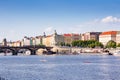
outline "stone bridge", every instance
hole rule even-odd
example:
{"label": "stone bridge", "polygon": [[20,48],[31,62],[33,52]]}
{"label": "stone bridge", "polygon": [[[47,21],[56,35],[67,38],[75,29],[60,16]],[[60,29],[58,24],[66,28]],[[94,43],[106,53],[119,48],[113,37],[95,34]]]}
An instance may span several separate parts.
{"label": "stone bridge", "polygon": [[22,46],[18,47],[4,46],[0,46],[0,50],[4,52],[6,52],[7,49],[11,51],[12,51],[13,55],[18,55],[16,54],[20,51],[19,50],[23,49],[27,49],[30,50],[31,54],[32,55],[36,55],[36,52],[37,50],[43,48],[41,49],[46,49],[47,51],[51,51],[51,50],[53,47],[39,46]]}

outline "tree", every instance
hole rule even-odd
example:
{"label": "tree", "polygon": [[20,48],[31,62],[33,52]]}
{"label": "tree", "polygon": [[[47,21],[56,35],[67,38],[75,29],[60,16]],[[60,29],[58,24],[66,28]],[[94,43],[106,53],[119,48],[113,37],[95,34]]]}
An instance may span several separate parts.
{"label": "tree", "polygon": [[112,40],[111,40],[107,43],[106,48],[116,48],[116,42]]}
{"label": "tree", "polygon": [[95,48],[95,44],[93,43],[91,44],[89,44],[88,47],[93,48]]}
{"label": "tree", "polygon": [[117,47],[120,47],[120,43],[118,43]]}
{"label": "tree", "polygon": [[100,42],[96,41],[95,43],[95,47],[99,47],[103,48],[103,44]]}
{"label": "tree", "polygon": [[102,49],[103,45],[103,44],[95,40],[85,40],[87,41],[77,40],[79,41],[74,41],[72,42],[72,46],[83,47],[90,47],[88,48],[101,47]]}
{"label": "tree", "polygon": [[71,45],[72,43],[72,46],[77,46],[79,43],[79,41],[72,41]]}
{"label": "tree", "polygon": [[44,47],[46,45],[40,44],[39,45],[39,46]]}
{"label": "tree", "polygon": [[68,47],[72,46],[68,43],[66,44],[64,45],[66,46],[70,46]]}
{"label": "tree", "polygon": [[65,43],[64,42],[60,42],[60,46],[65,46]]}

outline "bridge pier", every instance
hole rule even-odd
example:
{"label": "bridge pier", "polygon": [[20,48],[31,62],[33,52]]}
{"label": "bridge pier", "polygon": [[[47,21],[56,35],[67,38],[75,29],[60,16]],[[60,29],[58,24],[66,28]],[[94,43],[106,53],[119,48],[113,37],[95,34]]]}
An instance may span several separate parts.
{"label": "bridge pier", "polygon": [[14,53],[11,55],[17,55],[18,53],[17,49],[16,51],[15,49],[12,53]]}
{"label": "bridge pier", "polygon": [[31,55],[36,55],[36,50],[31,50]]}

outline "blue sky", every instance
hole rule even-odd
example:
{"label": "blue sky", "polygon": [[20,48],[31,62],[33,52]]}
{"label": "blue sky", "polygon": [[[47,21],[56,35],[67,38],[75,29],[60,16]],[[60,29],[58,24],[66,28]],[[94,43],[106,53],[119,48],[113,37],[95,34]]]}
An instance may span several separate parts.
{"label": "blue sky", "polygon": [[7,40],[20,40],[25,36],[35,36],[42,35],[44,31],[47,34],[52,34],[56,29],[59,34],[68,33],[81,33],[93,31],[101,31],[116,30],[120,30],[120,0],[0,0],[0,40],[4,39],[2,38],[7,38]]}

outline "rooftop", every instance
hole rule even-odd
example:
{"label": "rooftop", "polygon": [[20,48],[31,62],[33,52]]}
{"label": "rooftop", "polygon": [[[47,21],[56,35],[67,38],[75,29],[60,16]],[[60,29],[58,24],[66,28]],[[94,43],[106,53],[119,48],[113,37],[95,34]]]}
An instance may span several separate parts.
{"label": "rooftop", "polygon": [[99,35],[116,35],[117,33],[117,31],[106,31],[108,32],[103,32]]}

